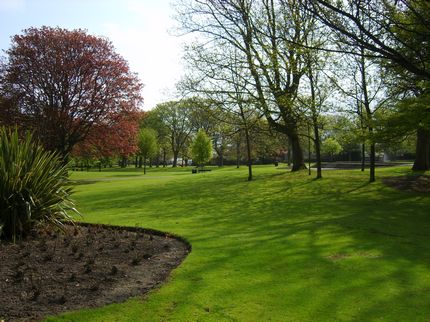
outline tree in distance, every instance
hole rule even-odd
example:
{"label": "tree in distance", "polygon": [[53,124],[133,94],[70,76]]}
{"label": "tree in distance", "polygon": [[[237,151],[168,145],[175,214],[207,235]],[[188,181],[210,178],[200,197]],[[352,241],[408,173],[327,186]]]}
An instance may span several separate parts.
{"label": "tree in distance", "polygon": [[329,156],[331,160],[333,160],[333,156],[340,153],[342,150],[342,148],[338,141],[336,139],[329,137],[322,142],[322,153]]}
{"label": "tree in distance", "polygon": [[148,159],[156,155],[158,151],[157,139],[157,135],[156,131],[150,128],[142,128],[139,132],[138,144],[140,153],[143,159],[144,170],[144,174],[146,174],[146,164]]}
{"label": "tree in distance", "polygon": [[[340,47],[339,51],[375,61],[393,78],[390,91],[399,94],[400,100],[405,99],[409,102],[411,97],[415,97],[419,101],[427,99],[419,97],[428,95],[430,76],[430,52],[428,42],[430,35],[430,21],[428,13],[430,9],[430,2],[423,0],[396,0],[378,1],[374,0],[364,1],[351,0],[336,2],[324,0],[311,0],[303,2],[307,10],[337,35],[337,43]],[[419,117],[413,117],[418,121],[409,129],[416,132],[416,157],[412,170],[425,171],[430,169],[429,153],[430,147],[430,131],[427,127],[422,125],[421,119],[427,118],[425,109],[422,109]],[[321,49],[333,51],[333,48],[326,47]],[[371,133],[375,129],[367,126]],[[371,158],[374,158],[374,151],[371,151]],[[368,110],[365,114],[371,115]],[[387,80],[386,74],[383,81]]]}
{"label": "tree in distance", "polygon": [[195,139],[192,144],[191,149],[191,153],[193,161],[195,164],[202,168],[204,164],[210,160],[212,156],[212,144],[210,139],[204,130],[200,129],[197,134]]}
{"label": "tree in distance", "polygon": [[185,99],[178,101],[171,101],[159,104],[155,108],[152,112],[157,114],[161,121],[164,125],[170,142],[171,149],[173,156],[173,167],[177,167],[177,162],[180,152],[184,150],[188,142],[193,129],[190,123],[189,115],[191,110],[195,103],[193,99]]}

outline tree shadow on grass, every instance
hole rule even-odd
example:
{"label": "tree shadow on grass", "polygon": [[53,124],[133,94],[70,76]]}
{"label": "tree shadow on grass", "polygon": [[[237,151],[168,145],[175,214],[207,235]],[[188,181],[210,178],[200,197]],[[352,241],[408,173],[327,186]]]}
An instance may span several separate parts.
{"label": "tree shadow on grass", "polygon": [[[154,184],[122,190],[105,191],[103,208],[117,210],[117,216],[104,217],[99,216],[96,220],[133,224],[137,221],[145,226],[145,220],[159,223],[158,228],[182,235],[192,243],[193,251],[175,275],[171,283],[150,297],[148,302],[139,306],[143,314],[149,308],[160,316],[169,312],[167,319],[174,319],[185,312],[197,320],[292,320],[296,321],[327,320],[429,320],[430,282],[427,277],[430,273],[430,218],[427,214],[430,200],[421,196],[401,193],[385,188],[380,184],[368,184],[366,176],[350,173],[340,182],[336,176],[328,176],[321,181],[293,174],[274,176],[268,181],[260,177],[254,182],[243,182],[238,174],[222,178],[209,176],[197,178],[195,182],[174,180],[163,186]],[[120,318],[125,316],[130,306],[126,304],[103,309]],[[101,206],[95,199],[90,205]]]}
{"label": "tree shadow on grass", "polygon": [[83,185],[94,184],[100,182],[99,180],[71,180],[67,182],[67,185],[75,186],[79,185]]}

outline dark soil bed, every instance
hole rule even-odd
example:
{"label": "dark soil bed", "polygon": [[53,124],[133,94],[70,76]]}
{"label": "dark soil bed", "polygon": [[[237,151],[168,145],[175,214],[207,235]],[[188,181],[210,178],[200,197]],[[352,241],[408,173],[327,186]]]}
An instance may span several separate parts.
{"label": "dark soil bed", "polygon": [[191,250],[189,244],[182,240],[159,232],[136,228],[114,227],[99,225],[82,225],[78,226],[68,226],[65,233],[38,230],[24,240],[15,244],[4,242],[0,243],[0,320],[11,321],[28,321],[40,320],[45,316],[82,308],[96,307],[111,303],[121,302],[130,297],[144,294],[164,281],[168,276],[171,270],[178,266]]}
{"label": "dark soil bed", "polygon": [[427,193],[430,192],[430,176],[424,175],[408,175],[410,176],[389,177],[382,180],[384,184],[399,190],[408,191]]}

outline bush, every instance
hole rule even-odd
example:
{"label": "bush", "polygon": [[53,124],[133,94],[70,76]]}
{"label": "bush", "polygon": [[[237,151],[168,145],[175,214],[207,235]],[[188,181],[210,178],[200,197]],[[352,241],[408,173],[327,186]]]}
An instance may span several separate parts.
{"label": "bush", "polygon": [[17,236],[23,236],[37,223],[49,223],[61,228],[64,222],[73,221],[68,212],[78,213],[70,196],[72,188],[66,185],[68,180],[67,166],[63,164],[57,154],[46,151],[32,140],[31,134],[27,133],[23,139],[19,138],[17,131],[10,131],[0,127],[0,237],[15,240]]}
{"label": "bush", "polygon": [[200,129],[197,134],[195,139],[192,144],[191,148],[191,152],[193,161],[196,165],[198,165],[202,166],[211,159],[212,155],[212,147],[211,140],[203,129]]}

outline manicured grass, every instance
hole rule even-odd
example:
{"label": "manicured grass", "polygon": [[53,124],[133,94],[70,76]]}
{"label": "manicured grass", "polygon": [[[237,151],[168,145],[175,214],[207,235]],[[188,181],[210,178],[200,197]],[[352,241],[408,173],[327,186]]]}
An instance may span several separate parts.
{"label": "manicured grass", "polygon": [[[430,194],[400,192],[385,186],[379,181],[369,185],[367,174],[359,171],[326,171],[322,180],[314,180],[305,173],[291,173],[286,170],[265,166],[255,168],[255,181],[247,183],[245,166],[238,170],[229,167],[200,174],[191,174],[191,169],[151,169],[146,176],[135,170],[73,173],[71,178],[90,181],[76,186],[78,206],[88,222],[148,227],[179,234],[191,242],[193,250],[183,264],[175,270],[167,283],[144,298],[135,298],[121,304],[110,305],[99,309],[70,313],[48,320],[83,321],[430,321]],[[377,170],[378,176],[401,175],[410,172],[406,167]]]}

